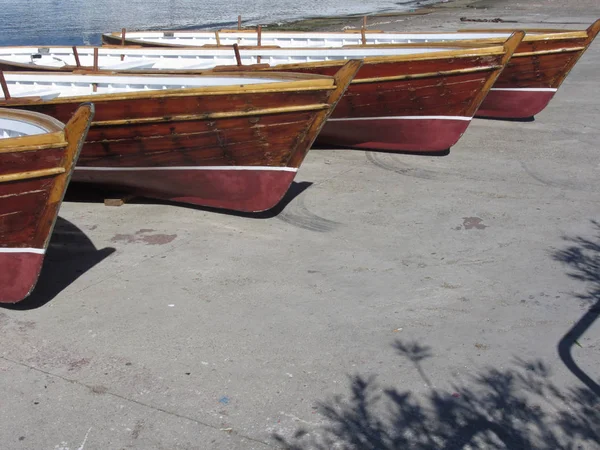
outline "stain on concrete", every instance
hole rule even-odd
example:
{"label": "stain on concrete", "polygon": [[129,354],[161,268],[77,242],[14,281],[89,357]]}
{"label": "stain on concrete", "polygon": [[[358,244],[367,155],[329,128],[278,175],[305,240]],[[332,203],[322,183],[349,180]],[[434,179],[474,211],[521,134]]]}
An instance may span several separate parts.
{"label": "stain on concrete", "polygon": [[483,219],[476,217],[463,217],[463,226],[465,230],[477,229],[482,230],[488,227],[488,226],[483,224]]}
{"label": "stain on concrete", "polygon": [[74,360],[69,362],[68,365],[69,366],[68,371],[74,371],[79,370],[84,367],[88,365],[89,365],[90,361],[88,358],[80,358],[82,359]]}
{"label": "stain on concrete", "polygon": [[15,323],[17,327],[19,332],[26,332],[35,329],[36,325],[36,322],[32,321],[23,321],[17,320]]}
{"label": "stain on concrete", "polygon": [[90,386],[91,393],[92,392],[96,394],[104,394],[108,392],[108,388],[105,386],[100,385]]}
{"label": "stain on concrete", "polygon": [[139,436],[144,427],[144,421],[140,420],[138,420],[135,425],[132,431],[132,438],[134,439],[138,439]]}
{"label": "stain on concrete", "polygon": [[111,242],[139,243],[143,243],[147,245],[164,245],[173,241],[177,236],[177,234],[169,234],[171,235],[156,233],[158,234],[148,234],[156,230],[150,229],[140,229],[134,234],[116,234],[111,240]]}

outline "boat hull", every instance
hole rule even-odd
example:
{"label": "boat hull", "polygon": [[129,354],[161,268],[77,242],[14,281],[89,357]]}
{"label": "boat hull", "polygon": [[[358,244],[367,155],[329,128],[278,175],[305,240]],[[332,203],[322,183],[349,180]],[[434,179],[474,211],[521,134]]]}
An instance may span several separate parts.
{"label": "boat hull", "polygon": [[[244,77],[240,75],[240,84],[194,89],[155,90],[93,96],[96,112],[75,171],[74,181],[95,184],[112,191],[245,212],[258,212],[273,208],[287,192],[300,165],[334,106],[342,95],[362,62],[356,60],[347,62],[332,78],[297,75],[278,75],[285,81],[259,85],[243,84]],[[81,98],[59,98],[34,104],[19,105],[63,120],[71,115]],[[278,78],[275,73],[264,78]]]}
{"label": "boat hull", "polygon": [[[437,152],[446,151],[458,141],[504,66],[507,53],[497,49],[488,53],[471,56],[450,55],[428,59],[371,61],[367,59],[341,100],[317,139],[317,143],[363,149],[408,152]],[[307,73],[329,74],[335,70],[335,62],[328,66],[322,63],[275,67],[281,71],[299,71]]]}
{"label": "boat hull", "polygon": [[85,105],[80,108],[66,126],[49,117],[18,111],[0,112],[3,119],[16,117],[24,123],[52,126],[52,131],[48,133],[23,137],[0,139],[0,303],[15,303],[27,297],[34,288],[41,270],[45,254],[65,191],[93,115],[93,106]]}
{"label": "boat hull", "polygon": [[[587,30],[576,31],[568,30],[533,30],[521,43],[494,86],[498,90],[491,92],[476,115],[482,117],[517,119],[529,118],[541,112],[548,104],[552,97],[552,89],[556,92],[574,66],[600,32],[600,20],[596,20]],[[312,45],[356,45],[366,41],[368,45],[382,43],[389,46],[402,42],[429,40],[426,45],[439,45],[440,40],[455,46],[458,38],[460,45],[477,45],[500,44],[511,30],[487,29],[489,30],[460,30],[467,33],[443,33],[439,34],[433,33],[387,33],[376,31],[368,31],[363,35],[358,32],[348,33],[349,39],[334,37],[337,33],[308,33],[294,32],[294,39],[272,41],[272,37],[283,33],[271,32],[262,32],[262,45],[281,45],[289,48],[295,46],[304,47],[310,44],[299,45],[297,41],[312,39]],[[124,44],[143,46],[163,45],[168,46],[200,45],[190,40],[175,41],[167,39],[151,42],[138,39],[126,39],[118,33],[102,35],[103,42],[115,45]],[[235,31],[220,31],[220,37],[224,40]],[[549,90],[541,93],[519,92],[524,89]],[[479,34],[481,38],[463,38],[468,32]],[[248,30],[246,35],[252,39],[254,31]],[[329,34],[333,40],[327,44]]]}
{"label": "boat hull", "polygon": [[560,38],[560,34],[552,35],[553,39],[526,40],[521,43],[501,74],[476,115],[480,117],[511,119],[521,119],[530,118],[538,114],[546,108],[572,69],[596,36],[600,27],[600,21],[578,37],[570,37]]}

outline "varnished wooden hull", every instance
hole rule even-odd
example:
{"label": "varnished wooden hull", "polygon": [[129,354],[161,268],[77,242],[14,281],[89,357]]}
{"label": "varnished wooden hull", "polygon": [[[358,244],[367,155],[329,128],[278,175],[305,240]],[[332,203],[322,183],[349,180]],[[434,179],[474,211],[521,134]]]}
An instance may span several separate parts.
{"label": "varnished wooden hull", "polygon": [[590,29],[586,37],[558,39],[543,41],[523,41],[488,95],[477,114],[479,116],[502,118],[529,118],[541,112],[549,103],[571,70],[593,40],[600,29],[600,23],[595,30]]}
{"label": "varnished wooden hull", "polygon": [[[516,119],[529,118],[541,112],[548,104],[578,60],[584,53],[600,31],[600,20],[596,20],[587,30],[581,31],[559,30],[531,30],[515,52],[512,58],[483,102],[477,116],[483,117]],[[492,33],[491,37],[473,40],[452,41],[451,33],[441,33],[450,45],[491,45],[501,43],[503,38],[493,37],[493,33],[506,33],[514,30],[493,29],[481,30],[465,29],[464,32]],[[152,45],[181,46],[181,43],[175,44],[146,42],[138,39],[128,39],[117,33],[103,35],[103,43],[115,45],[126,44],[140,46]],[[403,33],[368,31],[363,35],[368,47],[378,35],[383,43],[386,36],[390,39],[395,35],[402,36]],[[361,43],[361,34],[357,31],[349,34],[348,41],[357,44]],[[426,45],[441,45],[435,38],[435,33],[422,33],[433,38]],[[222,41],[228,35],[237,31],[219,31]],[[262,33],[263,41],[269,43],[269,31]],[[405,33],[417,38],[420,33]],[[312,34],[298,32],[294,34],[308,36]],[[284,45],[290,49],[294,44],[288,42]],[[247,30],[248,37],[257,31]],[[398,44],[382,44],[388,47]],[[326,35],[329,33],[314,33]]]}
{"label": "varnished wooden hull", "polygon": [[[264,211],[274,207],[287,192],[302,161],[328,116],[360,66],[361,61],[351,61],[337,72],[333,80],[318,77],[320,84],[309,79],[289,82],[270,88],[243,86],[238,90],[196,92],[192,89],[95,96],[96,113],[74,175],[73,181],[96,184],[103,187],[153,198],[170,200],[204,206],[248,212]],[[38,103],[18,105],[62,119],[69,117],[76,106],[75,100],[59,99]]]}
{"label": "varnished wooden hull", "polygon": [[[62,199],[79,153],[93,114],[93,106],[83,105],[65,128],[58,122],[48,122],[52,128],[50,133],[16,138],[0,139],[0,303],[15,303],[27,297],[34,287],[41,271],[44,256]],[[27,113],[22,118],[28,121],[31,113]],[[23,111],[10,111],[19,114]]]}
{"label": "varnished wooden hull", "polygon": [[[365,149],[413,152],[428,152],[445,151],[456,143],[466,130],[477,109],[504,68],[523,36],[516,34],[500,46],[476,47],[465,49],[404,54],[399,52],[390,56],[377,56],[365,57],[363,65],[318,137],[319,143]],[[316,75],[334,75],[344,63],[344,54],[341,50],[336,60],[273,65],[255,65],[253,70],[304,73]],[[144,50],[127,50],[132,52],[123,57],[128,61],[135,61]],[[77,174],[77,179],[96,180],[102,175],[97,173]],[[170,54],[171,49],[164,49],[164,58],[179,61],[177,54]],[[243,50],[243,54],[259,59],[261,55],[260,51]],[[192,74],[196,72],[183,69],[170,69],[163,72]],[[287,179],[289,174],[268,174],[269,181],[275,177]],[[236,66],[222,66],[217,69],[221,72],[239,68]],[[167,175],[172,178],[180,178],[184,172],[171,172]],[[161,73],[158,69],[144,69],[140,72]],[[238,179],[242,174],[228,174],[229,179]],[[89,56],[89,48],[79,51]],[[196,174],[199,178],[206,179],[205,174]],[[266,60],[275,53],[263,55]],[[61,70],[67,70],[70,66],[64,66]],[[357,52],[347,48],[346,52]]]}
{"label": "varnished wooden hull", "polygon": [[[380,58],[379,60],[366,58],[365,62],[319,135],[317,143],[365,149],[410,152],[435,152],[444,151],[455,145],[467,128],[476,112],[524,35],[512,36],[503,48],[442,53],[411,59]],[[329,74],[336,69],[336,62],[311,64],[279,65],[276,70],[323,74]]]}

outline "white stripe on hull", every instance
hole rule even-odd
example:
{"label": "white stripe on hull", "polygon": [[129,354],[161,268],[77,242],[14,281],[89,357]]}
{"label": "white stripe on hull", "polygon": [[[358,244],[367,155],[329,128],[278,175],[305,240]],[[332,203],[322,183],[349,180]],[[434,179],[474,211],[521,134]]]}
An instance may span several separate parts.
{"label": "white stripe on hull", "polygon": [[206,170],[210,171],[219,170],[227,170],[236,171],[247,170],[270,171],[298,172],[297,168],[288,167],[256,166],[171,166],[149,167],[97,167],[77,166],[76,171],[156,171],[171,171],[194,170]]}
{"label": "white stripe on hull", "polygon": [[514,91],[533,92],[557,92],[558,89],[554,88],[493,88],[490,90],[495,91]]}
{"label": "white stripe on hull", "polygon": [[457,116],[386,116],[382,117],[368,117],[346,118],[331,118],[327,121],[344,121],[367,120],[454,120],[471,121],[472,119],[471,117]]}
{"label": "white stripe on hull", "polygon": [[28,253],[43,254],[45,253],[45,249],[32,248],[16,248],[0,247],[0,253]]}

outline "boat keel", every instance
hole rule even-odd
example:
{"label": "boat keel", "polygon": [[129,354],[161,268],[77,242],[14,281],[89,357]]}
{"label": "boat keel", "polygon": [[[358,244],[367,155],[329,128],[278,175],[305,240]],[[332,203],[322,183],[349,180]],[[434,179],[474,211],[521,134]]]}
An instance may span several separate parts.
{"label": "boat keel", "polygon": [[459,117],[431,116],[429,117],[402,117],[330,120],[325,125],[317,139],[319,143],[362,149],[407,152],[439,152],[446,151],[458,141],[467,128],[471,120],[467,117]]}
{"label": "boat keel", "polygon": [[27,297],[34,288],[39,276],[44,258],[44,252],[40,250],[41,253],[23,250],[16,248],[0,248],[0,287],[0,303],[15,303],[20,301]]}
{"label": "boat keel", "polygon": [[259,212],[271,209],[278,204],[289,188],[298,169],[287,167],[255,167],[251,166],[211,167],[178,167],[138,168],[82,167],[77,166],[73,178],[73,182],[86,182],[132,193],[141,196],[191,204],[200,206],[233,210],[243,212]]}
{"label": "boat keel", "polygon": [[545,108],[556,93],[556,89],[492,89],[488,94],[477,112],[476,117],[496,118],[505,119],[525,119],[530,118],[538,114]]}

